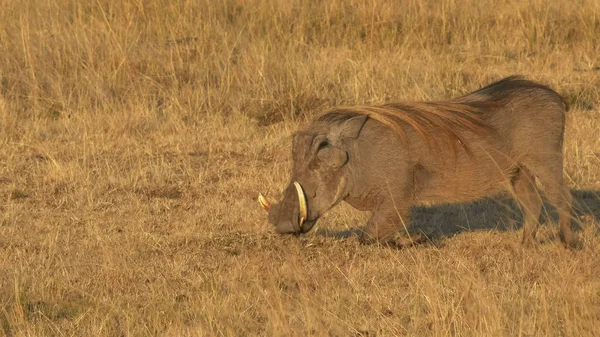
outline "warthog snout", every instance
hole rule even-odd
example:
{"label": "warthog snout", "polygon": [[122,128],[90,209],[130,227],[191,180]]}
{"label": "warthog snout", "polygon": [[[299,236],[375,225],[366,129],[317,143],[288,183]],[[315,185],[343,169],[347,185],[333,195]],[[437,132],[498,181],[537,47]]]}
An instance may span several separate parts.
{"label": "warthog snout", "polygon": [[305,233],[309,231],[316,221],[307,221],[308,215],[308,211],[306,197],[302,187],[296,180],[286,190],[283,200],[278,204],[273,205],[260,193],[258,199],[260,204],[269,214],[269,221],[276,227],[276,231],[281,234],[294,233]]}

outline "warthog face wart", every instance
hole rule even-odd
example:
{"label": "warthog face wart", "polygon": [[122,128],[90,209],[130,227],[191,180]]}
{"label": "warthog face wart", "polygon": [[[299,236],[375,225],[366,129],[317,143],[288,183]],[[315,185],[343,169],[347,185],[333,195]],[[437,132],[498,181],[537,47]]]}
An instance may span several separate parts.
{"label": "warthog face wart", "polygon": [[282,202],[272,205],[260,194],[259,201],[269,213],[269,220],[275,227],[277,233],[305,233],[311,230],[321,215],[341,201],[347,194],[347,183],[350,177],[349,163],[352,159],[348,151],[352,143],[358,136],[362,127],[367,120],[367,116],[362,115],[334,124],[326,122],[315,124],[311,129],[299,132],[294,135],[292,148],[293,162],[292,176],[290,182],[284,191]]}

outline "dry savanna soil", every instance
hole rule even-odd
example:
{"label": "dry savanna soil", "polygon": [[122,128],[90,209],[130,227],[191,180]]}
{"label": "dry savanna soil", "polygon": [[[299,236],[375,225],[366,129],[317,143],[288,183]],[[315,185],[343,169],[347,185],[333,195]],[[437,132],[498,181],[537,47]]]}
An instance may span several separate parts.
{"label": "dry savanna soil", "polygon": [[[542,0],[341,1],[259,0],[154,1],[0,0],[0,336],[600,336],[600,138],[600,1]],[[321,219],[316,229],[304,236],[277,236],[255,199],[259,191],[276,201],[289,178],[292,133],[320,112],[332,106],[451,98],[515,73],[554,87],[570,103],[565,136],[565,178],[575,197],[574,223],[584,248],[571,252],[560,245],[554,208],[545,206],[538,246],[523,249],[520,244],[522,217],[515,203],[505,196],[464,204],[414,209],[411,231],[425,233],[429,239],[419,245],[398,249],[360,244],[351,231],[362,226],[368,216],[342,204]]]}

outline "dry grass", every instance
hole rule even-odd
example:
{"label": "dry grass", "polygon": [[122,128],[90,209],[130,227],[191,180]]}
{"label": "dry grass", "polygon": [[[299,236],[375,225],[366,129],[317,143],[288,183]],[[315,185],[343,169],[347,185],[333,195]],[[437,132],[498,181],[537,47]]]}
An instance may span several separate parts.
{"label": "dry grass", "polygon": [[[594,194],[600,187],[600,3],[594,0],[524,1],[289,1],[285,0],[157,1],[0,0],[0,335],[11,336],[307,336],[444,336],[591,336],[600,334],[600,199]],[[415,225],[436,237],[434,243],[400,250],[360,245],[354,238],[338,238],[334,233],[359,226],[366,217],[344,205],[322,219],[320,229],[303,237],[276,236],[254,199],[260,190],[275,198],[286,181],[290,162],[290,134],[302,123],[330,105],[444,98],[464,93],[515,72],[550,85],[563,94],[572,105],[566,135],[566,175],[575,193],[585,248],[575,253],[563,249],[555,238],[557,230],[552,214],[540,233],[544,242],[536,249],[520,249],[520,218],[512,202],[487,200],[473,204],[415,210]]]}

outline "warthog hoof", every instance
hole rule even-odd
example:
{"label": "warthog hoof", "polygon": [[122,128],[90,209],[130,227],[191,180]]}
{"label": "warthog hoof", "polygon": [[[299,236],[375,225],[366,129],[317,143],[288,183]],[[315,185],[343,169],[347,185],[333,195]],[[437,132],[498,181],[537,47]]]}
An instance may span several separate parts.
{"label": "warthog hoof", "polygon": [[409,247],[418,244],[422,243],[426,240],[425,236],[421,234],[411,235],[409,237],[397,235],[397,236],[389,238],[376,238],[369,235],[363,232],[359,237],[359,242],[362,244],[378,244],[384,246],[395,248],[399,249]]}
{"label": "warthog hoof", "polygon": [[562,243],[564,244],[565,248],[572,250],[579,250],[583,249],[584,245],[583,246],[583,241],[577,237],[573,234],[571,234],[566,237],[562,234],[564,233],[559,233],[559,237],[560,237]]}

